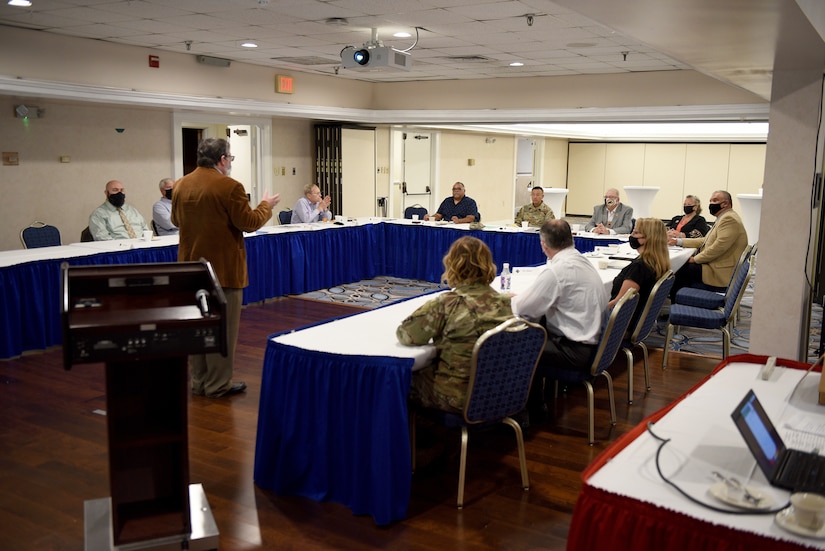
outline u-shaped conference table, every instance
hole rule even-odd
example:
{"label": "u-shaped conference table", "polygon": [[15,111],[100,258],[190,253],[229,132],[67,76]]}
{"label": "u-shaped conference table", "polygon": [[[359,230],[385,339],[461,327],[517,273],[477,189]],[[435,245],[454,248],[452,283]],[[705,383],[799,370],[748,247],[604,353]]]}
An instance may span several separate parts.
{"label": "u-shaped conference table", "polygon": [[[535,265],[545,260],[535,231],[512,228],[490,227],[483,230],[470,230],[468,225],[424,223],[415,225],[409,220],[366,218],[342,225],[326,224],[267,226],[245,238],[250,285],[244,290],[244,305],[290,294],[297,294],[382,275],[418,279],[437,282],[443,270],[441,259],[451,243],[461,235],[474,235],[490,245],[496,263],[508,262],[513,266]],[[140,239],[69,244],[57,247],[0,251],[0,318],[3,330],[0,334],[0,359],[14,358],[25,352],[45,349],[62,343],[60,316],[60,265],[64,262],[74,265],[172,262],[177,260],[177,236],[167,236],[145,242]],[[583,252],[592,251],[596,244],[618,242],[616,238],[588,237],[576,237],[577,248]]]}

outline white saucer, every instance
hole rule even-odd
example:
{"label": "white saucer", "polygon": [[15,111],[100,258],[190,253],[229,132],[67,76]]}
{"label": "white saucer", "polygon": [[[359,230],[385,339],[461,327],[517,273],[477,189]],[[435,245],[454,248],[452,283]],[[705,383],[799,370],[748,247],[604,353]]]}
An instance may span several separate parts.
{"label": "white saucer", "polygon": [[825,524],[817,530],[813,530],[799,525],[795,522],[793,507],[789,507],[776,514],[775,519],[777,524],[783,529],[794,534],[805,537],[817,539],[821,539],[825,538]]}
{"label": "white saucer", "polygon": [[761,498],[759,502],[755,504],[749,501],[745,500],[743,495],[730,495],[728,492],[729,488],[724,481],[720,481],[710,486],[709,491],[712,496],[722,502],[742,509],[757,510],[765,510],[770,508],[773,504],[772,499],[765,493],[747,486],[747,489],[753,497]]}

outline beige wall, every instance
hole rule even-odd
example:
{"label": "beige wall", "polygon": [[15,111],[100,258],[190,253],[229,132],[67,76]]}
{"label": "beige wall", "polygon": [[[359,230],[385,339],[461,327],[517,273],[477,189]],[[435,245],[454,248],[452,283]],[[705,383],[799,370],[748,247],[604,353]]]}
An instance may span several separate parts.
{"label": "beige wall", "polygon": [[[0,166],[0,250],[23,248],[18,237],[22,228],[37,220],[55,225],[60,229],[64,243],[79,241],[80,232],[88,225],[89,213],[105,200],[103,191],[107,180],[118,179],[124,183],[128,202],[137,208],[149,223],[152,205],[160,196],[157,185],[160,179],[173,175],[170,115],[160,111],[58,103],[40,101],[38,106],[45,109],[45,118],[26,121],[12,117],[14,102],[12,98],[0,97],[0,139],[0,151],[19,153],[19,166]],[[60,163],[60,156],[70,156],[71,163]],[[117,133],[116,128],[124,128],[122,133]]]}
{"label": "beige wall", "polygon": [[[515,174],[515,136],[497,135],[494,143],[487,143],[486,138],[491,135],[454,132],[445,132],[441,134],[440,147],[438,181],[435,193],[435,210],[445,197],[451,194],[451,185],[458,180],[465,184],[466,194],[476,201],[483,222],[487,222],[513,218],[513,190]],[[471,159],[475,162],[471,167],[468,162]]]}
{"label": "beige wall", "polygon": [[654,186],[659,188],[651,206],[651,217],[670,218],[680,213],[684,195],[691,194],[699,196],[704,208],[703,216],[712,220],[706,209],[707,201],[714,190],[728,190],[734,197],[734,208],[741,211],[736,194],[756,194],[762,186],[766,144],[696,144],[692,143],[672,144],[636,144],[570,143],[567,213],[571,214],[590,215],[594,205],[601,202],[603,192],[610,187],[618,189],[623,201],[631,206],[623,186]]}
{"label": "beige wall", "polygon": [[[314,181],[314,175],[315,171],[313,155],[314,147],[314,130],[312,121],[297,119],[272,119],[272,164],[274,174],[271,181],[271,193],[280,193],[281,201],[275,211],[292,209],[299,198],[303,196],[303,186]],[[281,174],[280,167],[284,167],[285,174]],[[272,224],[278,223],[273,217]],[[295,175],[291,174],[294,167]]]}

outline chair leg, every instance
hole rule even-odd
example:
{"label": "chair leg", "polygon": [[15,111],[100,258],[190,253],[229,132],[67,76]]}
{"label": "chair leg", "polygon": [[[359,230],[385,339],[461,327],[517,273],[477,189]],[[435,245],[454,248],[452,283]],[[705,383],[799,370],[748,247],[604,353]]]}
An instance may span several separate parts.
{"label": "chair leg", "polygon": [[416,467],[416,413],[414,409],[409,411],[409,427],[410,435],[411,457],[411,465],[412,473],[415,473]]}
{"label": "chair leg", "polygon": [[461,430],[461,446],[460,457],[459,480],[458,487],[457,506],[458,510],[463,508],[463,502],[465,482],[466,466],[466,459],[468,443],[468,430],[465,425]]}
{"label": "chair leg", "polygon": [[588,404],[588,443],[590,446],[594,445],[594,393],[593,388],[590,382],[586,381],[584,383],[586,388]]}
{"label": "chair leg", "polygon": [[637,344],[642,348],[643,352],[643,358],[644,362],[643,367],[644,367],[645,383],[646,391],[651,391],[648,357],[648,350],[646,346],[642,341]]}
{"label": "chair leg", "polygon": [[527,469],[526,458],[522,429],[516,421],[508,417],[502,421],[512,427],[516,435],[519,457],[522,482],[522,486],[524,490],[529,490],[529,478]]}
{"label": "chair leg", "polygon": [[628,404],[633,404],[633,354],[631,349],[627,348],[622,348],[626,355],[627,361],[628,387],[628,394],[627,398]]}
{"label": "chair leg", "polygon": [[602,374],[605,378],[607,382],[609,402],[611,418],[611,425],[615,426],[617,422],[616,412],[615,407],[615,401],[613,385],[612,378],[607,371],[603,371]]}
{"label": "chair leg", "polygon": [[730,352],[731,334],[726,327],[722,327],[721,329],[723,336],[723,354],[722,359],[724,360],[729,356]]}
{"label": "chair leg", "polygon": [[664,342],[664,346],[662,362],[662,369],[665,369],[667,365],[668,352],[669,352],[671,340],[673,336],[674,325],[668,323]]}

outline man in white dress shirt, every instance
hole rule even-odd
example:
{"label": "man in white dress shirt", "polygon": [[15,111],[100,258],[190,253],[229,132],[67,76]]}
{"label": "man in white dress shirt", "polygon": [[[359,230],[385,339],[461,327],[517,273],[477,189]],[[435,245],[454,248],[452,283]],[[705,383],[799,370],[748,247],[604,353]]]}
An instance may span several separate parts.
{"label": "man in white dress shirt", "polygon": [[329,195],[322,198],[320,189],[317,185],[311,184],[307,184],[304,188],[304,196],[298,200],[293,209],[290,223],[309,223],[332,219],[332,214],[329,210],[331,199]]}
{"label": "man in white dress shirt", "polygon": [[543,393],[543,365],[551,365],[557,368],[576,370],[588,369],[597,348],[608,303],[608,295],[597,269],[575,249],[571,229],[566,221],[557,219],[546,222],[540,229],[540,245],[549,261],[528,289],[512,298],[511,306],[514,314],[532,321],[538,321],[544,318],[548,336],[547,344],[536,372],[528,406],[532,422],[536,422],[535,416],[543,417],[544,404]]}

